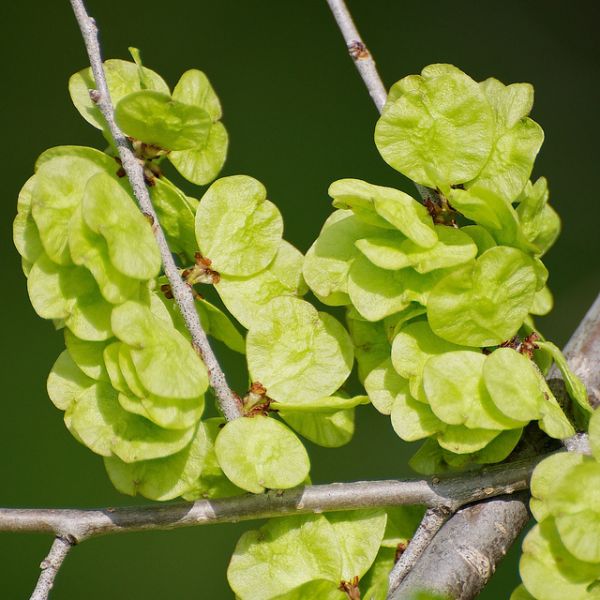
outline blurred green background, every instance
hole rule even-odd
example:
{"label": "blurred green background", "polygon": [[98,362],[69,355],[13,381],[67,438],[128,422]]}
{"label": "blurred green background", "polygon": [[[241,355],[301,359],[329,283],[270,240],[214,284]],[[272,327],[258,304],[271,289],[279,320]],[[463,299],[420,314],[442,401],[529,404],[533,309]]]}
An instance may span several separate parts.
{"label": "blurred green background", "polygon": [[[376,112],[352,64],[324,0],[122,1],[88,0],[88,7],[99,23],[105,57],[127,58],[127,46],[141,47],[145,62],[173,85],[184,70],[197,66],[207,72],[220,96],[232,142],[224,175],[245,173],[262,180],[285,216],[287,238],[305,252],[330,210],[326,189],[332,180],[350,176],[412,192],[411,184],[381,161],[372,141]],[[350,6],[387,85],[434,62],[452,62],[478,80],[493,75],[506,83],[529,80],[536,88],[534,115],[548,136],[534,171],[549,177],[552,202],[562,216],[565,230],[547,260],[557,307],[542,323],[546,335],[563,345],[597,294],[600,270],[597,197],[600,73],[594,2],[533,0],[403,0],[352,0]],[[2,94],[4,207],[1,214],[4,285],[2,291],[2,409],[0,413],[0,506],[89,507],[132,503],[112,489],[99,458],[72,439],[45,393],[46,375],[63,346],[62,335],[33,313],[11,237],[18,190],[30,173],[36,156],[48,147],[67,143],[104,147],[100,134],[83,122],[70,103],[66,86],[69,74],[87,65],[83,46],[67,0],[44,2],[3,2],[0,41],[4,61]],[[119,535],[90,541],[71,552],[52,595],[55,600],[232,598],[225,579],[226,564],[237,538],[249,523],[165,532]],[[361,406],[355,441],[343,449],[312,452],[314,482],[407,476],[406,458],[413,451],[393,434],[389,420]],[[48,536],[1,533],[0,538],[0,599],[28,598],[38,575],[38,566],[51,543]],[[517,551],[512,552],[480,598],[507,598],[517,581]],[[244,387],[239,362],[228,362],[235,386]]]}

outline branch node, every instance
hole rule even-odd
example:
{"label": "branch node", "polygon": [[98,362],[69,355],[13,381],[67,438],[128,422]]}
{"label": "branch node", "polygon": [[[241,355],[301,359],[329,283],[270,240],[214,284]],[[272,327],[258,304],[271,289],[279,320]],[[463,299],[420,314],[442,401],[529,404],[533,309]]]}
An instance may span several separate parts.
{"label": "branch node", "polygon": [[348,48],[350,56],[356,61],[361,60],[366,60],[372,58],[370,53],[368,49],[364,43],[360,40],[354,40],[348,44]]}
{"label": "branch node", "polygon": [[88,89],[90,99],[97,105],[100,101],[102,97],[101,93],[96,89],[90,89],[89,91]]}

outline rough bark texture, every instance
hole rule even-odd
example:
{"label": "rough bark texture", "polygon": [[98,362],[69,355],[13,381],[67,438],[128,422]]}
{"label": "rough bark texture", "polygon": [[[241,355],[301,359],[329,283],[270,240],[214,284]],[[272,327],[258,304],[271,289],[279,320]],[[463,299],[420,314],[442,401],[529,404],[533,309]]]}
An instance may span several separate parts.
{"label": "rough bark texture", "polygon": [[479,593],[494,572],[496,566],[514,542],[529,519],[528,493],[520,493],[483,502],[460,510],[446,523],[422,555],[420,559],[395,592],[389,597],[393,600],[409,599],[413,593],[420,590],[430,590],[440,594],[445,594],[456,600],[470,600]]}

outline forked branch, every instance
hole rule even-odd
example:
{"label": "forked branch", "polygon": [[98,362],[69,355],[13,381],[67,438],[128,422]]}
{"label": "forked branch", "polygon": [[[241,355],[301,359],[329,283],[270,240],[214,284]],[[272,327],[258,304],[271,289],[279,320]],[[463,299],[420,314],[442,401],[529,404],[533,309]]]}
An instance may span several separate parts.
{"label": "forked branch", "polygon": [[203,359],[208,371],[210,384],[216,394],[220,407],[227,420],[232,420],[242,415],[241,401],[230,388],[201,324],[195,307],[193,293],[190,287],[181,277],[168,246],[165,235],[151,201],[144,177],[143,168],[133,153],[129,142],[116,123],[114,116],[114,111],[104,71],[96,23],[88,14],[82,0],[70,0],[84,40],[97,90],[90,90],[90,95],[102,114],[117,148],[123,167],[141,211],[153,224],[152,229],[160,251],[165,274],[169,282],[175,300],[184,320],[185,325],[191,336],[193,346]]}

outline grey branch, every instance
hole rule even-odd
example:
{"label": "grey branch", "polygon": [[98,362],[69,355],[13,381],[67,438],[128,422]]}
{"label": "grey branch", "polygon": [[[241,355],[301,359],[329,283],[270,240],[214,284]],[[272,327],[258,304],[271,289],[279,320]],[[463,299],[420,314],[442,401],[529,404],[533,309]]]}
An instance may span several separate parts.
{"label": "grey branch", "polygon": [[[344,0],[326,0],[329,6],[345,41],[350,55],[377,109],[381,113],[387,98],[387,91],[377,70],[375,62],[356,26],[349,10]],[[439,204],[439,195],[437,191],[415,183],[416,188],[423,200],[431,199]]]}
{"label": "grey branch", "polygon": [[94,20],[88,15],[82,0],[70,0],[85,43],[97,90],[93,90],[93,98],[104,118],[117,147],[122,164],[142,213],[149,219],[161,254],[165,274],[171,287],[173,295],[192,339],[192,344],[204,361],[208,370],[210,385],[214,390],[221,409],[227,420],[232,420],[242,415],[241,403],[236,395],[229,387],[224,374],[210,345],[206,334],[201,325],[195,306],[192,290],[181,277],[168,246],[167,241],[152,204],[144,178],[143,167],[135,156],[127,139],[115,122],[114,112],[104,71],[98,37],[98,30]]}
{"label": "grey branch", "polygon": [[41,571],[37,584],[29,600],[47,600],[57,574],[69,551],[74,544],[69,538],[57,536],[54,540],[49,553],[40,565]]}
{"label": "grey branch", "polygon": [[399,600],[409,598],[417,591],[428,590],[449,596],[455,600],[465,600],[475,598],[494,572],[497,564],[504,556],[530,518],[527,506],[528,494],[522,493],[509,497],[503,497],[470,506],[457,512],[440,530],[414,567],[394,592],[388,596],[389,600]]}
{"label": "grey branch", "polygon": [[391,596],[403,580],[413,568],[422,554],[429,545],[439,530],[449,518],[452,513],[444,508],[430,508],[426,512],[420,524],[407,547],[397,561],[389,575],[389,583],[388,594]]}
{"label": "grey branch", "polygon": [[387,95],[386,90],[378,73],[375,62],[359,33],[354,23],[351,15],[344,1],[342,0],[327,0],[329,6],[346,43],[349,53],[367,88],[370,95],[378,110],[381,111],[386,101]]}
{"label": "grey branch", "polygon": [[0,531],[51,533],[78,543],[93,537],[114,533],[161,529],[165,530],[192,526],[277,517],[289,515],[401,505],[421,504],[441,511],[454,512],[463,505],[483,499],[527,489],[532,471],[541,457],[534,457],[507,464],[493,466],[480,470],[442,479],[370,481],[307,486],[284,491],[272,490],[266,493],[210,500],[199,500],[193,503],[179,503],[119,508],[81,510],[75,509],[34,509],[0,508]]}
{"label": "grey branch", "polygon": [[450,517],[452,513],[448,510],[444,508],[428,508],[420,524],[407,547],[402,554],[390,572],[389,579],[388,595],[391,596],[396,590],[402,581],[409,573],[442,526]]}

